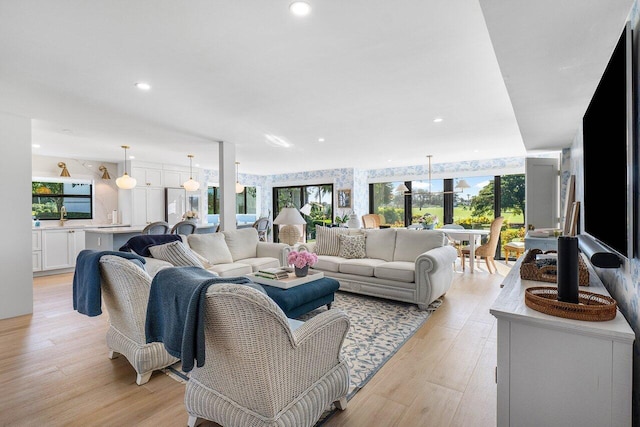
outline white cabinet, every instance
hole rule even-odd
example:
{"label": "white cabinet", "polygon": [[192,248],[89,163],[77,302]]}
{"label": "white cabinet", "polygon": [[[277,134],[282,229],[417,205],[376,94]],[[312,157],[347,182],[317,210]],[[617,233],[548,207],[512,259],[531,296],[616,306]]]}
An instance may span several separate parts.
{"label": "white cabinet", "polygon": [[137,187],[132,190],[131,196],[132,198],[132,225],[141,225],[156,221],[163,221],[165,216],[164,211],[165,197],[163,188],[141,187]]}
{"label": "white cabinet", "polygon": [[[603,322],[582,321],[557,317],[541,313],[526,306],[524,297],[525,289],[534,286],[549,286],[549,283],[521,280],[519,273],[520,265],[524,257],[520,258],[503,282],[504,287],[489,311],[497,318],[497,427],[514,426],[632,426],[632,366],[634,333],[619,310],[614,320]],[[580,287],[581,290],[606,295],[610,295],[590,266],[590,287]]]}
{"label": "white cabinet", "polygon": [[184,182],[188,181],[192,177],[195,181],[199,181],[199,177],[198,173],[194,171],[192,176],[189,172],[177,171],[163,171],[163,177],[164,187],[177,188],[183,187]]}
{"label": "white cabinet", "polygon": [[42,271],[42,255],[41,234],[41,230],[32,230],[32,263],[33,271]]}
{"label": "white cabinet", "polygon": [[149,168],[145,167],[133,166],[131,169],[131,176],[137,180],[137,186],[144,187],[163,187],[162,178],[162,169]]}
{"label": "white cabinet", "polygon": [[49,270],[67,268],[73,268],[78,254],[84,247],[84,230],[70,229],[60,228],[62,229],[48,230],[42,230],[42,270]]}

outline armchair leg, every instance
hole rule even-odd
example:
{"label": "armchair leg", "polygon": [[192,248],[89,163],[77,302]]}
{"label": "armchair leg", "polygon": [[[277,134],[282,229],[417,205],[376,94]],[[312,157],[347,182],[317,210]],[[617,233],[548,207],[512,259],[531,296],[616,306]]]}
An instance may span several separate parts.
{"label": "armchair leg", "polygon": [[341,410],[345,410],[347,406],[347,401],[346,397],[343,397],[338,400],[334,402],[335,405],[337,409]]}
{"label": "armchair leg", "polygon": [[150,379],[152,374],[152,371],[147,372],[142,374],[138,373],[137,375],[136,382],[138,385],[142,385],[147,383]]}
{"label": "armchair leg", "polygon": [[115,359],[119,357],[120,355],[121,354],[112,350],[110,350],[108,354],[108,358],[111,359]]}
{"label": "armchair leg", "polygon": [[188,421],[188,427],[195,427],[201,424],[204,420],[202,418],[190,415]]}

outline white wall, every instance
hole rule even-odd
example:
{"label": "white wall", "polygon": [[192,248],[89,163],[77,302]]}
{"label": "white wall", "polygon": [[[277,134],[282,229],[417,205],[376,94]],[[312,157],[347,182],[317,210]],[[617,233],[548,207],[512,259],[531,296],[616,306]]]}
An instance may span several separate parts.
{"label": "white wall", "polygon": [[0,319],[33,313],[33,299],[31,229],[31,119],[0,112],[0,195],[2,195],[3,209],[0,209],[0,221],[3,225],[3,243],[0,247],[0,271],[2,275],[0,282]]}

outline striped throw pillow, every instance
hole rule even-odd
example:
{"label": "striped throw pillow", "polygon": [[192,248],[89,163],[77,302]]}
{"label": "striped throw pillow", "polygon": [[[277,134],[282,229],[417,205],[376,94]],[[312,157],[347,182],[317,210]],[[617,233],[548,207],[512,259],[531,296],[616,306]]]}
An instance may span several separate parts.
{"label": "striped throw pillow", "polygon": [[314,252],[319,255],[323,255],[338,256],[340,249],[340,241],[339,236],[347,233],[346,229],[335,227],[316,226],[316,244]]}
{"label": "striped throw pillow", "polygon": [[175,266],[192,266],[203,267],[203,264],[199,260],[192,250],[187,247],[182,241],[176,241],[165,244],[152,246],[148,249],[153,257],[170,263]]}

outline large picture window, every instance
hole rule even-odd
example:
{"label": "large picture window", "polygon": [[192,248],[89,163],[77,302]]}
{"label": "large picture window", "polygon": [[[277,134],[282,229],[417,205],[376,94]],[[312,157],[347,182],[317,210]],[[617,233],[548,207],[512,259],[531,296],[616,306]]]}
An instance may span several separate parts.
{"label": "large picture window", "polygon": [[39,180],[37,181],[32,181],[32,215],[36,218],[42,220],[59,220],[61,217],[61,208],[65,206],[67,219],[93,219],[92,198],[93,185],[89,182],[75,181],[51,181]]}

